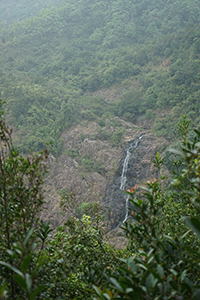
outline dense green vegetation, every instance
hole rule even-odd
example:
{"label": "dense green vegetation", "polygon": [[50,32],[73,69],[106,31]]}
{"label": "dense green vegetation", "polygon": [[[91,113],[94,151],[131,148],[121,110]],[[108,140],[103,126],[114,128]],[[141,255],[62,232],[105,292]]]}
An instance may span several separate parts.
{"label": "dense green vegetation", "polygon": [[1,267],[0,278],[0,299],[9,299],[99,299],[199,299],[200,291],[200,249],[199,245],[200,231],[199,207],[200,201],[200,132],[195,130],[193,139],[188,139],[189,122],[184,117],[179,127],[182,137],[180,150],[171,149],[171,153],[178,154],[180,158],[174,162],[174,166],[179,168],[178,172],[174,171],[171,188],[163,184],[162,167],[163,161],[158,152],[153,162],[158,171],[158,178],[148,182],[143,195],[136,195],[136,187],[126,191],[130,195],[131,205],[131,217],[124,225],[124,231],[129,241],[127,247],[123,250],[118,250],[110,246],[106,239],[106,224],[102,217],[101,209],[97,203],[84,203],[79,207],[75,206],[73,193],[62,192],[62,200],[60,204],[63,211],[67,211],[70,217],[66,223],[54,230],[50,228],[50,225],[38,220],[37,215],[41,209],[43,202],[42,184],[46,169],[47,150],[24,159],[12,145],[11,130],[7,127],[1,109],[0,128],[0,135],[3,142],[0,159],[0,250],[0,263]]}
{"label": "dense green vegetation", "polygon": [[[91,1],[69,1],[57,2],[47,2],[53,5],[41,10],[42,4],[37,1],[39,13],[31,17],[29,13],[35,3],[27,4],[24,13],[24,17],[20,16],[21,9],[15,8],[16,19],[23,19],[9,27],[2,23],[0,37],[0,88],[3,96],[7,101],[5,108],[11,122],[18,134],[17,145],[20,151],[39,150],[43,148],[46,142],[52,143],[51,152],[55,155],[60,155],[62,148],[62,143],[59,139],[62,131],[70,127],[83,119],[94,120],[98,118],[106,117],[105,112],[110,116],[117,115],[135,123],[139,114],[146,114],[146,118],[154,120],[154,129],[155,133],[171,139],[177,136],[176,124],[183,113],[188,113],[194,123],[199,124],[199,76],[200,36],[199,19],[200,5],[198,0],[180,1],[145,0],[141,1]],[[121,86],[122,93],[121,100],[117,103],[112,99],[106,102],[102,99],[91,94],[95,91],[116,86]],[[3,1],[0,5],[0,10],[9,9],[9,5]],[[163,110],[166,115],[160,120],[160,114]],[[155,120],[155,111],[157,116]]]}

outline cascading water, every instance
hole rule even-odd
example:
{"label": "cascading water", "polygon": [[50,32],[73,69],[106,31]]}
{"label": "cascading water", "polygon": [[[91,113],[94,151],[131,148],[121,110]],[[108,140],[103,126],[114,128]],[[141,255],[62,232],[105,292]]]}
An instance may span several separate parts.
{"label": "cascading water", "polygon": [[[128,168],[128,164],[131,156],[131,152],[135,149],[137,148],[140,139],[141,140],[143,136],[144,135],[142,135],[138,137],[138,139],[131,143],[127,149],[126,150],[126,154],[123,165],[121,177],[120,186],[120,190],[125,190],[125,189],[127,178],[126,176]],[[125,206],[125,219],[124,217],[123,223],[127,220],[128,216],[128,212],[129,196],[126,197]]]}
{"label": "cascading water", "polygon": [[[102,204],[105,208],[108,213],[109,219],[109,230],[116,228],[121,222],[125,222],[128,218],[129,207],[128,195],[121,192],[126,190],[125,189],[133,187],[138,179],[140,175],[141,170],[140,165],[141,155],[143,155],[145,150],[143,143],[140,142],[143,137],[141,134],[135,141],[130,141],[127,146],[125,150],[123,158],[120,160],[118,168],[116,171],[112,181],[109,186],[106,192],[105,197],[102,201]],[[142,169],[143,173],[145,171]]]}

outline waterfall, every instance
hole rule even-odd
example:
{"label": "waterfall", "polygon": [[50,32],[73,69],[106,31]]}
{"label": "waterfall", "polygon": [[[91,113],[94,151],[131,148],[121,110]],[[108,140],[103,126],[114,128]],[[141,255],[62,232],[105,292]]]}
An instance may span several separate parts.
{"label": "waterfall", "polygon": [[[144,135],[140,135],[137,140],[133,141],[126,150],[126,155],[124,161],[122,170],[121,179],[120,190],[125,190],[125,189],[127,178],[126,176],[128,168],[128,164],[131,156],[131,152],[135,149],[137,148],[140,139],[141,140],[143,136]],[[127,220],[128,216],[128,213],[129,195],[127,195],[125,203],[125,217],[123,221],[123,223]]]}

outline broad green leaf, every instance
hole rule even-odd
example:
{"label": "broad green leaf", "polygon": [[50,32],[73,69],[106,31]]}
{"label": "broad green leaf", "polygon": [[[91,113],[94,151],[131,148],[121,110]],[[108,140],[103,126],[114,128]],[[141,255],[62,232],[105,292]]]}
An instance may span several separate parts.
{"label": "broad green leaf", "polygon": [[180,240],[184,239],[188,234],[191,230],[189,230],[183,234],[180,238]]}
{"label": "broad green leaf", "polygon": [[3,285],[0,289],[0,298],[2,298],[6,296],[6,288],[8,284],[7,283]]}
{"label": "broad green leaf", "polygon": [[163,268],[159,263],[157,267],[157,272],[158,272],[161,278],[164,277],[164,272]]}
{"label": "broad green leaf", "polygon": [[5,266],[9,268],[10,269],[23,278],[24,276],[22,272],[13,266],[9,264],[2,261],[0,261],[0,264]]}
{"label": "broad green leaf", "polygon": [[37,295],[42,292],[42,291],[45,287],[45,285],[43,284],[39,286],[31,293],[30,298],[32,300],[34,300]]}
{"label": "broad green leaf", "polygon": [[148,264],[152,263],[150,262],[154,260],[154,256],[151,256],[148,260]]}
{"label": "broad green leaf", "polygon": [[131,271],[136,272],[137,271],[137,267],[135,263],[133,261],[129,263],[128,264],[128,265]]}
{"label": "broad green leaf", "polygon": [[196,294],[196,299],[199,300],[200,300],[200,290],[199,288]]}
{"label": "broad green leaf", "polygon": [[181,156],[184,157],[184,153],[181,151],[173,148],[169,148],[168,151]]}
{"label": "broad green leaf", "polygon": [[185,276],[184,279],[185,282],[190,291],[192,291],[193,284],[192,283],[188,278],[188,277]]}
{"label": "broad green leaf", "polygon": [[196,234],[200,239],[200,221],[196,218],[188,218],[187,221],[188,226],[192,229],[195,234],[196,232]]}
{"label": "broad green leaf", "polygon": [[96,292],[100,297],[101,295],[101,289],[93,285],[93,287]]}
{"label": "broad green leaf", "polygon": [[140,263],[140,264],[137,265],[146,271],[147,269],[148,271],[147,267]]}
{"label": "broad green leaf", "polygon": [[36,267],[32,272],[32,276],[34,276],[40,269],[43,265],[45,263],[46,259],[44,256]]}
{"label": "broad green leaf", "polygon": [[147,255],[150,256],[154,251],[153,247],[152,250],[151,248]]}
{"label": "broad green leaf", "polygon": [[106,299],[109,300],[111,299],[109,295],[106,293],[103,294]]}
{"label": "broad green leaf", "polygon": [[32,257],[33,256],[29,255],[25,257],[23,261],[21,266],[21,270],[24,272],[26,272],[30,265]]}
{"label": "broad green leaf", "polygon": [[31,274],[26,273],[25,275],[26,285],[27,283],[28,292],[31,293],[32,283],[32,279],[30,275]]}
{"label": "broad green leaf", "polygon": [[178,274],[174,269],[169,269],[170,272],[175,276],[179,275]]}
{"label": "broad green leaf", "polygon": [[27,286],[25,281],[24,278],[23,278],[20,276],[15,274],[13,277],[14,277],[14,279],[20,286],[23,290],[27,291]]}
{"label": "broad green leaf", "polygon": [[151,273],[147,278],[146,281],[146,286],[147,292],[150,296],[151,289],[151,286],[153,277]]}
{"label": "broad green leaf", "polygon": [[187,270],[184,270],[181,275],[181,281],[183,281],[187,273]]}
{"label": "broad green leaf", "polygon": [[125,292],[128,294],[129,293],[133,291],[133,289],[131,288],[127,288]]}
{"label": "broad green leaf", "polygon": [[8,249],[7,252],[9,255],[14,256],[15,252],[12,250]]}
{"label": "broad green leaf", "polygon": [[32,227],[27,234],[24,240],[23,245],[26,246],[26,245],[34,230]]}
{"label": "broad green leaf", "polygon": [[123,292],[123,290],[121,286],[118,281],[114,278],[111,277],[110,280],[112,283],[117,289],[118,290],[121,292]]}

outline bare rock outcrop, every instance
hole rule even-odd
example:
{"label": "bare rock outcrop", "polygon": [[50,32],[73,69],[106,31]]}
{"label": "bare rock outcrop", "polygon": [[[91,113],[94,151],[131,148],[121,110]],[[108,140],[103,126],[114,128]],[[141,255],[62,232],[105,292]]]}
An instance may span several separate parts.
{"label": "bare rock outcrop", "polygon": [[[61,198],[61,194],[67,192],[75,192],[75,203],[80,204],[83,202],[98,202],[107,209],[114,212],[116,219],[115,225],[123,219],[124,211],[124,194],[119,189],[119,182],[121,174],[121,170],[126,148],[129,142],[135,140],[142,134],[144,134],[139,146],[134,153],[129,168],[129,177],[127,184],[131,187],[136,183],[143,183],[154,176],[153,169],[152,160],[156,153],[159,149],[161,144],[166,143],[164,139],[155,137],[152,133],[148,132],[137,126],[118,118],[113,118],[116,120],[108,120],[104,129],[97,122],[85,122],[63,133],[62,138],[64,142],[64,147],[63,152],[58,158],[50,157],[49,164],[49,172],[46,179],[45,188],[46,210],[42,212],[42,217],[45,221],[49,220],[54,227],[64,222],[68,216],[60,209],[59,204]],[[124,129],[124,135],[119,146],[113,145],[110,139],[102,139],[98,133],[103,130],[111,134],[117,130],[117,125]]]}

